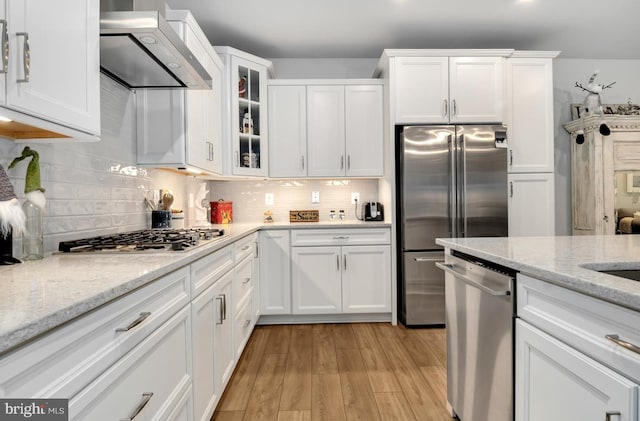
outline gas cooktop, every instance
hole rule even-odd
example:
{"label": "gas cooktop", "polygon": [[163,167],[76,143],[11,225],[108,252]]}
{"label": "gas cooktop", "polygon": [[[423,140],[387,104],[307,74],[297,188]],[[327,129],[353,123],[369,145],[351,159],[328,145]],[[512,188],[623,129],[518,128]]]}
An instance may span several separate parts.
{"label": "gas cooktop", "polygon": [[70,241],[59,242],[59,251],[66,253],[91,252],[142,252],[165,251],[188,251],[197,246],[206,244],[214,240],[219,239],[225,235],[224,229],[204,228],[190,228],[186,229],[148,229],[87,238]]}

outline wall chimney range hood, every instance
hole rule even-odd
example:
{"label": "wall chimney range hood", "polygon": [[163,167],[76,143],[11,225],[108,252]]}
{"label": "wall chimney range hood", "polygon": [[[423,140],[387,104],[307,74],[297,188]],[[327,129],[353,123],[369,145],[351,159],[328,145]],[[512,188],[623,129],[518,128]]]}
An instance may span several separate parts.
{"label": "wall chimney range hood", "polygon": [[152,88],[161,89],[211,89],[212,83],[211,77],[165,19],[165,4],[163,0],[101,0],[100,27],[100,66],[102,72],[130,89]]}

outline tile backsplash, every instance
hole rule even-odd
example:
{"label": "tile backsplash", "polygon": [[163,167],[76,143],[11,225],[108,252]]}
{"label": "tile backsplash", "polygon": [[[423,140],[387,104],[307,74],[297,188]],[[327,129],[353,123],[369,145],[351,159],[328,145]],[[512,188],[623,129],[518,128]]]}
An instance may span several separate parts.
{"label": "tile backsplash", "polygon": [[[213,200],[233,201],[233,210],[234,222],[262,222],[265,210],[272,210],[275,222],[285,222],[289,220],[289,210],[319,210],[320,220],[325,221],[329,219],[329,212],[333,209],[337,212],[341,209],[345,210],[347,220],[356,220],[355,207],[351,202],[351,192],[359,192],[361,202],[378,201],[378,179],[332,179],[312,180],[293,179],[289,180],[230,181],[209,181],[209,197]],[[274,195],[274,205],[265,205],[265,196],[268,192]],[[314,191],[320,192],[320,201],[316,204],[311,202],[311,196]],[[358,205],[359,213],[362,207]]]}

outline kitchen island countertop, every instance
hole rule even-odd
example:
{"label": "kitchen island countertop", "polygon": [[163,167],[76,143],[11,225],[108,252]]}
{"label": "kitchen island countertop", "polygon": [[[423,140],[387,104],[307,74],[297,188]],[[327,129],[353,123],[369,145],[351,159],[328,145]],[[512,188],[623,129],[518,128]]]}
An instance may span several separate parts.
{"label": "kitchen island countertop", "polygon": [[345,221],[310,223],[278,223],[266,224],[236,223],[225,225],[212,225],[211,227],[225,229],[227,235],[220,239],[186,252],[122,253],[56,253],[38,261],[31,261],[10,266],[0,266],[0,355],[61,325],[105,304],[144,285],[261,229],[282,229],[390,227],[390,223],[353,221]]}
{"label": "kitchen island countertop", "polygon": [[618,270],[623,269],[640,269],[640,235],[620,235],[616,236],[578,236],[532,237],[472,238],[448,239],[437,239],[436,243],[450,249],[455,250],[511,268],[530,276],[635,310],[640,312],[640,282],[602,273],[592,269]]}

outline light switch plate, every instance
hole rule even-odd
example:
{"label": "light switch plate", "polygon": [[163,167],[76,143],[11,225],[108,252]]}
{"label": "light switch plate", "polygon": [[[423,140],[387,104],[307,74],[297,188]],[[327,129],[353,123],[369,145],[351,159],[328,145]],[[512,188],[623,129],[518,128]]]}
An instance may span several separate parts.
{"label": "light switch plate", "polygon": [[311,202],[314,203],[320,203],[320,192],[318,191],[313,191],[311,197]]}
{"label": "light switch plate", "polygon": [[274,194],[272,193],[265,193],[265,205],[270,206],[274,205]]}

